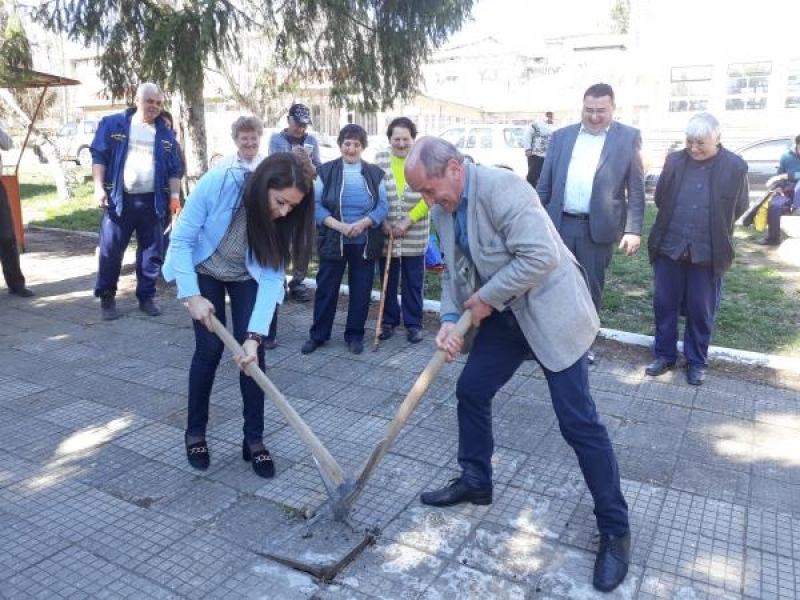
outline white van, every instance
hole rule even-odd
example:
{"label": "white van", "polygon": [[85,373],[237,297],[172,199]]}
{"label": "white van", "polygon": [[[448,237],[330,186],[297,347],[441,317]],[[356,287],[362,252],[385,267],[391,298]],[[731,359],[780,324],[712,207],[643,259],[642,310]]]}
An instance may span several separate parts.
{"label": "white van", "polygon": [[525,126],[519,125],[485,124],[471,124],[451,128],[443,132],[438,136],[453,144],[470,160],[476,163],[507,168],[525,178],[528,170],[527,158],[524,153],[523,143]]}

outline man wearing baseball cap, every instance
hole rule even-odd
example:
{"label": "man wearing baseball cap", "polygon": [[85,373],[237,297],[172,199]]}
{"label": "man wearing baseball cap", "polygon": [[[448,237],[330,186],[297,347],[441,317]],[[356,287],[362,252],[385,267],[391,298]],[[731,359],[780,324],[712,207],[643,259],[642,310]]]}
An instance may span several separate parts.
{"label": "man wearing baseball cap", "polygon": [[[321,163],[319,143],[314,135],[307,133],[307,129],[311,122],[311,116],[309,108],[305,105],[300,103],[295,103],[289,108],[287,117],[288,127],[282,131],[273,133],[270,139],[268,150],[269,155],[278,152],[291,152],[297,150],[302,150],[306,152],[316,168],[320,167]],[[292,279],[289,283],[289,293],[291,298],[298,302],[308,302],[313,298],[303,282],[309,265],[304,265],[293,265],[294,269]]]}

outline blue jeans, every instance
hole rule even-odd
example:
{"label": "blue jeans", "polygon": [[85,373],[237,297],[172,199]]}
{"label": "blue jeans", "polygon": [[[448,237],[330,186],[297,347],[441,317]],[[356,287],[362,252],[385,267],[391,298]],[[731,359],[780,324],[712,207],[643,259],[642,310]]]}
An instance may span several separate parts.
{"label": "blue jeans", "polygon": [[[422,329],[423,311],[423,286],[425,271],[425,259],[424,255],[393,258],[389,261],[389,276],[387,282],[383,316],[381,325],[395,327],[400,324],[402,307],[402,321],[406,328]],[[383,257],[380,261],[380,273],[383,278],[386,267],[387,259]],[[398,303],[397,295],[400,279],[402,279],[401,302]]]}
{"label": "blue jeans", "polygon": [[767,231],[767,240],[779,242],[781,234],[780,226],[781,216],[792,212],[794,191],[788,190],[783,193],[776,193],[770,200],[767,215],[768,230]]}
{"label": "blue jeans", "polygon": [[156,294],[156,282],[163,260],[163,248],[164,240],[162,220],[155,212],[154,194],[126,194],[123,198],[123,208],[122,215],[118,215],[113,210],[104,209],[101,223],[99,245],[99,263],[94,295],[98,297],[105,291],[116,292],[124,254],[134,231],[137,239],[136,262],[136,275],[137,279],[136,296],[140,302],[153,298]]}
{"label": "blue jeans", "polygon": [[[209,403],[216,372],[224,350],[224,345],[217,335],[206,328],[201,322],[193,320],[196,346],[192,359],[189,376],[188,419],[186,433],[193,436],[205,436],[209,413]],[[197,274],[201,295],[212,303],[217,317],[221,323],[226,324],[225,297],[227,292],[230,299],[230,306],[233,323],[233,335],[239,343],[243,343],[257,294],[258,284],[252,279],[234,282],[224,282],[203,274]],[[239,377],[240,388],[243,401],[244,438],[249,444],[263,441],[264,415],[264,393],[254,380],[241,371]],[[264,351],[261,345],[258,350],[258,365],[264,370]]]}
{"label": "blue jeans", "polygon": [[659,255],[654,262],[654,297],[653,302],[655,326],[654,357],[673,361],[677,359],[678,321],[681,314],[685,314],[684,345],[684,354],[688,365],[706,367],[708,351],[715,323],[715,314],[720,302],[723,282],[721,277],[715,280],[710,266],[692,264],[687,261],[675,261],[665,255]]}
{"label": "blue jeans", "polygon": [[[530,348],[512,312],[494,312],[482,321],[469,356],[457,383],[459,438],[458,460],[465,480],[470,486],[485,487],[492,484],[491,458],[494,448],[491,407],[493,396],[514,375]],[[587,360],[585,355],[574,364],[561,372],[551,372],[539,363],[544,373],[562,436],[575,452],[585,481],[593,497],[598,528],[601,533],[619,535],[629,530],[627,505],[621,490],[618,465],[606,428],[600,421],[589,389]]]}
{"label": "blue jeans", "polygon": [[339,297],[339,290],[346,266],[348,270],[348,279],[349,293],[348,312],[344,336],[346,342],[363,341],[371,294],[374,279],[375,261],[364,259],[365,244],[344,244],[344,260],[320,260],[316,281],[317,285],[314,303],[314,319],[310,332],[310,338],[323,343],[330,339]]}

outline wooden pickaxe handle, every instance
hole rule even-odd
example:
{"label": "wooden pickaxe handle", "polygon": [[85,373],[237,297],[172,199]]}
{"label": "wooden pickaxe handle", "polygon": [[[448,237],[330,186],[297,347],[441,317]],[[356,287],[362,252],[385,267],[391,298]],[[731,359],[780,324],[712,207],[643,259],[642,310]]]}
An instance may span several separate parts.
{"label": "wooden pickaxe handle", "polygon": [[[366,482],[385,455],[415,409],[430,385],[446,362],[446,353],[441,350],[437,350],[404,399],[387,429],[383,437],[378,443],[370,456],[365,462],[356,479],[356,484],[345,500],[348,510],[362,491]],[[462,314],[452,331],[453,334],[463,337],[470,329],[472,322],[472,315],[470,310],[465,310]]]}
{"label": "wooden pickaxe handle", "polygon": [[[333,489],[340,489],[345,480],[343,470],[302,418],[293,408],[285,397],[275,386],[259,367],[257,363],[253,362],[247,365],[245,372],[256,381],[259,386],[276,406],[279,411],[305,444],[309,447],[313,456],[316,460],[324,481],[329,492]],[[236,355],[244,355],[245,351],[233,336],[217,318],[212,315],[212,324],[214,332],[223,342],[226,347]],[[330,498],[335,504],[342,499]]]}
{"label": "wooden pickaxe handle", "polygon": [[387,249],[387,254],[384,273],[382,282],[382,286],[376,322],[375,335],[373,346],[373,351],[377,350],[380,343],[381,324],[385,306],[387,285],[391,266],[393,243],[393,237],[390,233]]}

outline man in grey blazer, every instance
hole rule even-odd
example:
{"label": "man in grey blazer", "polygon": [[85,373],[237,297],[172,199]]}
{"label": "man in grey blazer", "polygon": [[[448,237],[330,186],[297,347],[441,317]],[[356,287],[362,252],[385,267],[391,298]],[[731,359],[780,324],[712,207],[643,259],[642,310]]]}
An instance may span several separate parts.
{"label": "man in grey blazer", "polygon": [[615,105],[613,88],[601,82],[589,87],[584,94],[581,123],[565,127],[554,132],[536,191],[566,245],[586,271],[589,287],[595,307],[599,311],[602,306],[602,296],[605,280],[605,271],[611,261],[615,242],[628,257],[638,251],[643,224],[645,203],[643,167],[641,157],[641,136],[638,129],[613,121]]}
{"label": "man in grey blazer", "polygon": [[596,588],[608,592],[621,583],[627,572],[630,555],[630,536],[627,505],[620,487],[619,469],[606,428],[600,421],[589,388],[586,352],[599,329],[598,318],[578,263],[564,245],[533,190],[525,180],[508,171],[464,163],[462,154],[451,144],[439,138],[425,137],[416,142],[405,161],[406,184],[423,196],[431,208],[446,264],[442,279],[441,326],[434,343],[452,359],[466,347],[465,340],[451,331],[463,310],[471,309],[473,324],[477,328],[467,361],[456,386],[461,476],[441,489],[421,494],[422,504],[444,506],[468,502],[481,505],[491,504],[493,495],[491,459],[494,447],[491,411],[492,399],[531,352],[544,371],[562,435],[575,452],[585,480],[593,498],[600,540],[593,581]]}

